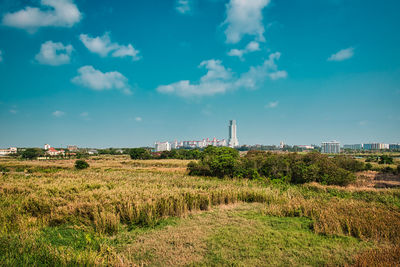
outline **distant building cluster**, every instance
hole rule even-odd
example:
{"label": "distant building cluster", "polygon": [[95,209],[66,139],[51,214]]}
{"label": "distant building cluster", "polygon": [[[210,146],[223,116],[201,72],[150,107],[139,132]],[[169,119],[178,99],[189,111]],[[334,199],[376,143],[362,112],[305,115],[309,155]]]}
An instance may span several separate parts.
{"label": "distant building cluster", "polygon": [[62,149],[58,150],[53,147],[52,148],[49,144],[45,144],[44,147],[45,150],[47,155],[54,156],[65,155],[65,151]]}
{"label": "distant building cluster", "polygon": [[172,142],[155,142],[155,151],[157,152],[166,151],[170,151],[171,149],[190,148],[204,148],[211,145],[211,146],[224,147],[222,146],[236,147],[240,145],[237,138],[237,126],[235,120],[231,120],[229,123],[229,140],[222,139],[220,140],[214,137],[212,140],[208,138],[197,141],[196,140],[190,141],[178,141],[176,140]]}
{"label": "distant building cluster", "polygon": [[400,144],[395,144],[377,143],[367,143],[363,144],[347,144],[343,146],[344,149],[357,150],[365,150],[369,151],[382,150],[400,150]]}

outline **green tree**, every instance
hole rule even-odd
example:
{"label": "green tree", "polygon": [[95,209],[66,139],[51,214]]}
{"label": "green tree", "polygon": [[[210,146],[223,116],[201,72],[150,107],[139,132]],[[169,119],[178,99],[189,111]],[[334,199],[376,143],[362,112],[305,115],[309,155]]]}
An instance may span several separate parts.
{"label": "green tree", "polygon": [[38,157],[43,155],[44,154],[42,150],[39,148],[28,148],[20,154],[23,159],[27,159],[31,160],[36,159]]}
{"label": "green tree", "polygon": [[132,160],[133,159],[149,159],[151,158],[151,154],[147,149],[143,148],[132,148],[129,153]]}

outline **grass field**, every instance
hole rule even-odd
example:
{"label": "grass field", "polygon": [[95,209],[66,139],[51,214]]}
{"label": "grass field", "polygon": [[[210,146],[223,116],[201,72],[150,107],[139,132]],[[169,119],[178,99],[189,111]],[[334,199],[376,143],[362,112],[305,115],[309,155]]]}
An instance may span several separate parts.
{"label": "grass field", "polygon": [[288,266],[353,265],[357,266],[384,265],[392,266],[400,263],[400,189],[376,189],[356,183],[346,188],[314,184],[298,185],[270,185],[252,180],[223,179],[188,176],[186,172],[187,160],[160,160],[134,161],[124,156],[102,156],[89,159],[90,169],[78,171],[73,168],[74,160],[22,161],[0,158],[0,165],[8,169],[0,177],[0,266],[44,265],[184,266],[234,265],[243,266]]}

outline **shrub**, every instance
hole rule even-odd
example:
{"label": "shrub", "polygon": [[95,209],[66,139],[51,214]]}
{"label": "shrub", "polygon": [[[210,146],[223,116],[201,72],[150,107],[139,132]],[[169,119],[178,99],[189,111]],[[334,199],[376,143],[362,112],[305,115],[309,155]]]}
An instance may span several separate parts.
{"label": "shrub", "polygon": [[150,153],[147,149],[143,148],[134,148],[129,151],[129,152],[131,159],[139,159],[143,160],[145,159],[149,159],[151,158],[151,154]]}
{"label": "shrub", "polygon": [[379,157],[379,162],[377,163],[382,164],[393,164],[393,158],[386,155],[383,155]]}
{"label": "shrub", "polygon": [[371,170],[373,166],[371,165],[373,164],[368,163],[366,164],[365,165],[365,170]]}
{"label": "shrub", "polygon": [[75,168],[79,170],[88,168],[89,166],[89,164],[84,160],[76,160],[75,163]]}
{"label": "shrub", "polygon": [[6,173],[10,171],[7,167],[3,166],[0,165],[0,172],[2,173]]}
{"label": "shrub", "polygon": [[225,147],[210,147],[205,149],[199,162],[192,162],[188,165],[189,175],[195,175],[225,177],[234,177],[253,179],[266,178],[273,181],[278,180],[283,183],[288,182],[300,184],[310,182],[318,182],[330,185],[339,185],[343,186],[355,181],[356,177],[352,172],[358,171],[364,169],[364,164],[350,158],[341,157],[332,159],[318,152],[312,152],[305,155],[294,153],[284,154],[268,153],[260,151],[249,151],[247,155],[241,158],[236,150]]}
{"label": "shrub", "polygon": [[43,151],[39,148],[28,148],[20,154],[23,159],[27,159],[31,160],[35,159],[40,156],[43,155]]}

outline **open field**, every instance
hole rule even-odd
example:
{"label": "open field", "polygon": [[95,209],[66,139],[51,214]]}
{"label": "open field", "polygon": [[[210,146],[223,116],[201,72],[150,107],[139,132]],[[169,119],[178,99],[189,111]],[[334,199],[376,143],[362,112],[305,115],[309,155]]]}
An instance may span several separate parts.
{"label": "open field", "polygon": [[395,265],[400,263],[400,189],[376,188],[369,183],[375,183],[375,173],[362,173],[366,177],[345,188],[337,186],[325,186],[317,184],[293,185],[271,185],[252,180],[224,179],[190,176],[186,174],[187,160],[160,160],[134,161],[124,156],[102,156],[89,159],[90,169],[78,171],[73,168],[74,160],[24,161],[0,158],[0,165],[9,170],[0,175],[0,261],[2,265],[111,265],[122,266],[147,265],[151,266],[216,265],[260,266],[293,265],[297,266],[344,265]]}

